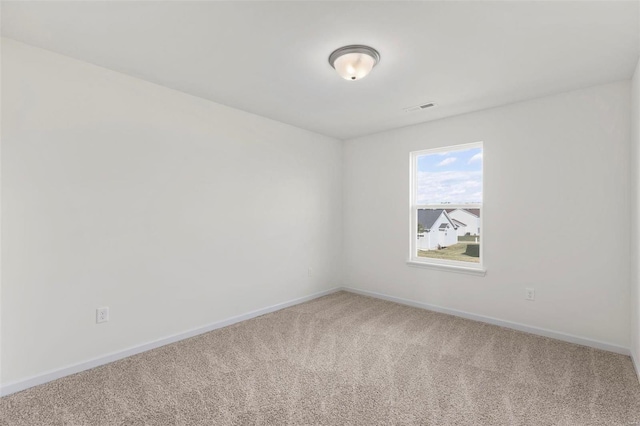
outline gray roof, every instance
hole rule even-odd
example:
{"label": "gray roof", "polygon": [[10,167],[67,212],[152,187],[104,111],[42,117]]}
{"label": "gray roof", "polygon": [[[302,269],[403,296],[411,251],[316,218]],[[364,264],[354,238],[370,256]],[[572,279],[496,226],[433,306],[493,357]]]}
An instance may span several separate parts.
{"label": "gray roof", "polygon": [[[433,225],[440,216],[443,213],[444,209],[418,209],[418,224],[422,225],[426,230],[430,230]],[[445,213],[445,217],[450,220]],[[455,224],[451,223],[454,227],[455,229]]]}
{"label": "gray roof", "polygon": [[480,209],[475,208],[472,208],[468,209],[463,209],[470,213],[476,216],[476,217],[480,217]]}
{"label": "gray roof", "polygon": [[459,208],[461,209],[455,208],[456,209],[449,208],[451,209],[446,209],[447,213],[451,213],[453,211],[458,210],[465,211],[479,218],[480,216],[480,209],[474,208]]}

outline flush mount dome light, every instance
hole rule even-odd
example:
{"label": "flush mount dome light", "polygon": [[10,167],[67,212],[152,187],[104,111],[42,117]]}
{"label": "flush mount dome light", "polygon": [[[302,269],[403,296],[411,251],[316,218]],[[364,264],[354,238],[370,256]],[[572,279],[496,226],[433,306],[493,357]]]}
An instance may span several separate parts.
{"label": "flush mount dome light", "polygon": [[341,77],[347,80],[358,80],[366,76],[380,60],[380,55],[376,50],[370,47],[362,45],[350,45],[335,50],[329,57],[329,62]]}

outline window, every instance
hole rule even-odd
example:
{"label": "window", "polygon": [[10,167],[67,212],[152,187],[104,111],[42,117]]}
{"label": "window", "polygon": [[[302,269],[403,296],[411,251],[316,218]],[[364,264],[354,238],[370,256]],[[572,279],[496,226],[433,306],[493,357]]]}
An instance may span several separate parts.
{"label": "window", "polygon": [[411,153],[411,197],[410,264],[483,273],[482,264],[482,238],[479,232],[482,228],[483,170],[483,143],[474,143]]}

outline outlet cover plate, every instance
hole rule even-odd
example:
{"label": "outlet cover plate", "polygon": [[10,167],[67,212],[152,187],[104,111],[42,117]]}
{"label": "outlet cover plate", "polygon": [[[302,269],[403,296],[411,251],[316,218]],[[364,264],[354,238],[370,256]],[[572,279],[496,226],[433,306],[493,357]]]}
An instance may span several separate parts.
{"label": "outlet cover plate", "polygon": [[101,307],[103,308],[98,308],[96,311],[96,323],[101,323],[109,321],[109,308],[107,307]]}
{"label": "outlet cover plate", "polygon": [[536,300],[535,299],[535,290],[532,288],[525,288],[525,300],[532,301]]}

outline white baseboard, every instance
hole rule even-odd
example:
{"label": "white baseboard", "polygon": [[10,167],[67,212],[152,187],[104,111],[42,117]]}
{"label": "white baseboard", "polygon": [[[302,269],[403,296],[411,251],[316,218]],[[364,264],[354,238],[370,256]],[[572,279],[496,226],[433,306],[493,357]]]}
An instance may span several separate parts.
{"label": "white baseboard", "polygon": [[17,381],[0,385],[0,396],[5,396],[17,392],[64,377],[84,371],[169,344],[237,323],[315,299],[341,290],[341,287],[316,293],[236,316],[201,327],[119,351],[114,352],[73,365],[50,371]]}
{"label": "white baseboard", "polygon": [[341,290],[437,312],[443,313],[482,322],[585,346],[630,356],[640,380],[640,360],[627,348],[613,344],[518,323],[470,313],[374,292],[347,287],[338,287],[281,303],[233,317],[202,327],[194,329],[123,350],[111,353],[73,365],[50,371],[18,381],[0,385],[0,396],[5,396],[17,392],[67,376],[87,370],[169,344],[237,323],[318,298]]}
{"label": "white baseboard", "polygon": [[[564,333],[495,318],[442,307],[374,292],[347,287],[343,287],[342,290],[379,299],[395,302],[401,304],[447,314],[504,327],[537,335],[581,345],[624,355],[631,355],[631,351],[628,348],[614,344],[591,339]],[[636,370],[638,371],[639,364],[636,362]]]}
{"label": "white baseboard", "polygon": [[632,361],[636,374],[637,377],[640,383],[640,361],[637,356],[632,350],[631,352],[631,357]]}

